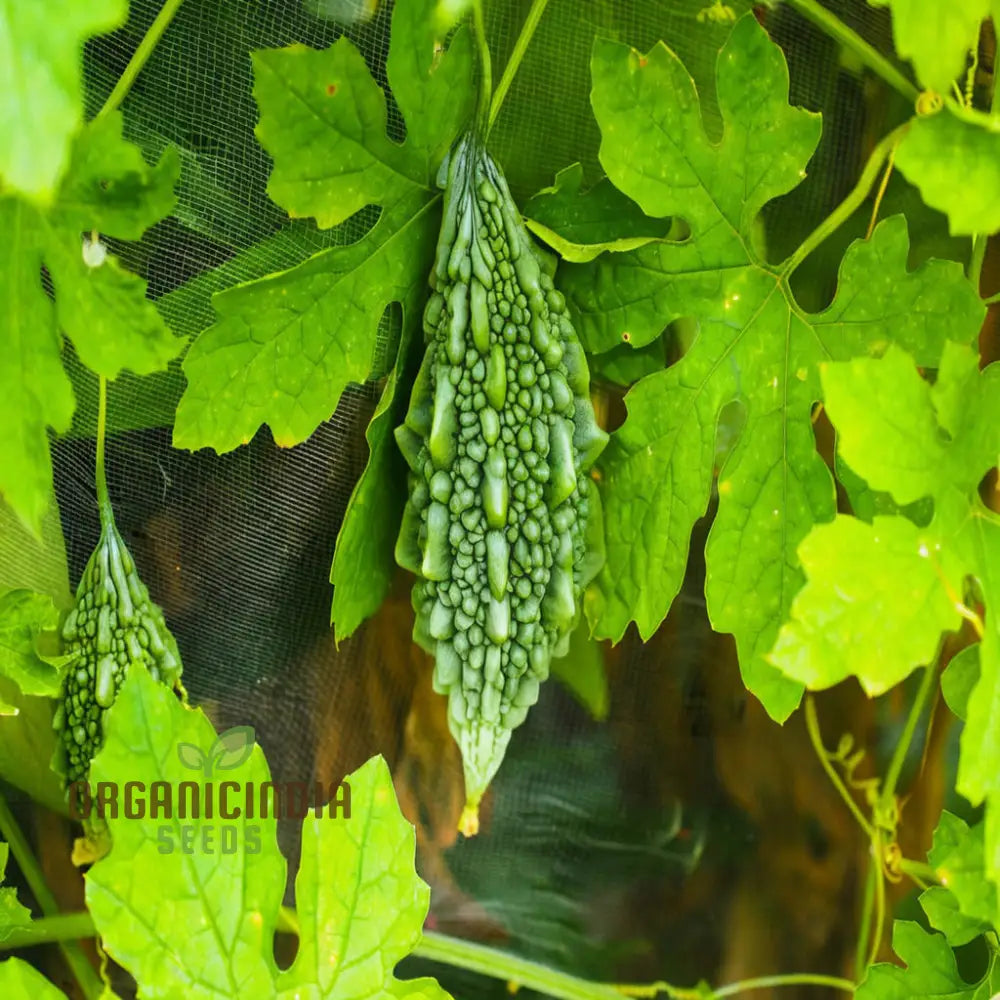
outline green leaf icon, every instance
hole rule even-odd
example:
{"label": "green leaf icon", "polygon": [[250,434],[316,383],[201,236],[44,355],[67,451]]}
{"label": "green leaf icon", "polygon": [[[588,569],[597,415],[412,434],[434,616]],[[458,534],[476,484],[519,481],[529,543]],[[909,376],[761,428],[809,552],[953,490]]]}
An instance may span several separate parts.
{"label": "green leaf icon", "polygon": [[229,729],[218,736],[209,753],[209,774],[212,769],[219,770],[232,770],[241,766],[249,757],[252,752],[255,742],[255,732],[252,726],[237,726]]}
{"label": "green leaf icon", "polygon": [[183,766],[193,770],[202,770],[206,768],[208,764],[207,758],[201,748],[191,743],[182,742],[177,745],[178,756]]}

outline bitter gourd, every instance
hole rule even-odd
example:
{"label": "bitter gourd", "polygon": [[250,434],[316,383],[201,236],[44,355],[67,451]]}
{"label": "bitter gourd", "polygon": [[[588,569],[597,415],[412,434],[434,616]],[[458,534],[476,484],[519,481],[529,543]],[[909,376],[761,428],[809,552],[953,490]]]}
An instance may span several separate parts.
{"label": "bitter gourd", "polygon": [[55,714],[54,726],[61,734],[68,783],[86,779],[91,761],[103,744],[103,713],[113,704],[131,662],[141,661],[153,677],[170,686],[179,686],[182,668],[176,642],[166,626],[161,609],[151,601],[148,590],[137,574],[134,561],[118,531],[109,502],[101,502],[101,536],[86,565],[77,589],[76,602],[62,625],[64,652],[72,657],[64,677],[62,697]]}
{"label": "bitter gourd", "polygon": [[472,133],[460,139],[447,161],[443,218],[424,321],[427,348],[396,440],[410,468],[408,498],[396,549],[396,560],[419,577],[413,589],[414,639],[435,656],[434,685],[449,698],[449,727],[462,752],[467,800],[460,827],[469,835],[478,829],[478,803],[501,763],[513,729],[523,721],[549,671],[550,658],[566,653],[569,634],[579,617],[581,593],[600,564],[587,559],[588,519],[599,517],[596,489],[587,472],[608,439],[593,417],[587,364],[563,300],[522,222],[500,169]]}

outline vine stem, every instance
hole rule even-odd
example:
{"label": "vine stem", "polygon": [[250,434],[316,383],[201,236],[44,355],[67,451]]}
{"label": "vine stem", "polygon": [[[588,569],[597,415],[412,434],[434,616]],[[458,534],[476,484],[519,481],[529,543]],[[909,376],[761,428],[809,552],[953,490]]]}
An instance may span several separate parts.
{"label": "vine stem", "polygon": [[661,993],[667,994],[668,1000],[709,1000],[734,996],[761,989],[802,985],[827,987],[849,993],[855,993],[856,984],[847,979],[819,974],[778,974],[749,979],[725,985],[714,990],[702,987],[678,988],[662,981],[648,986],[620,986],[616,988],[627,996],[638,998],[654,998]]}
{"label": "vine stem", "polygon": [[874,905],[875,909],[874,922],[872,926],[870,945],[866,965],[870,966],[876,961],[881,945],[884,929],[886,905],[885,890],[885,879],[883,871],[883,854],[882,831],[877,829],[871,843],[872,859],[872,866],[874,873]]}
{"label": "vine stem", "polygon": [[920,93],[916,86],[911,82],[882,54],[832,13],[815,0],[788,0],[789,5],[831,37],[856,54],[865,66],[871,69],[911,103],[915,103]]}
{"label": "vine stem", "polygon": [[492,69],[491,56],[485,30],[485,24],[482,0],[475,0],[473,7],[473,16],[474,32],[479,54],[481,74],[480,87],[478,98],[476,119],[482,130],[483,138],[489,131],[489,111],[492,92]]}
{"label": "vine stem", "polygon": [[127,94],[183,2],[183,0],[165,0],[163,7],[146,32],[104,104],[95,117],[96,121],[117,109]]}
{"label": "vine stem", "polygon": [[786,280],[802,261],[840,227],[863,203],[878,176],[883,164],[896,147],[909,126],[909,122],[905,122],[886,135],[873,150],[855,187],[827,218],[823,220],[781,267],[780,277]]}
{"label": "vine stem", "polygon": [[105,449],[107,414],[107,378],[103,375],[98,375],[98,410],[96,440],[95,475],[97,496],[102,525],[113,523],[113,512],[110,501],[106,478],[105,465]]}
{"label": "vine stem", "polygon": [[502,75],[493,97],[489,112],[487,131],[492,128],[537,27],[549,0],[534,0]]}
{"label": "vine stem", "polygon": [[[746,992],[765,988],[801,985],[833,988],[850,993],[855,990],[855,984],[843,978],[809,973],[766,976],[724,985],[712,991],[702,987],[684,988],[661,982],[645,985],[621,985],[590,982],[493,948],[427,931],[412,953],[414,956],[450,965],[542,993],[557,1000],[622,1000],[622,996],[653,997],[663,993],[671,1000],[707,1000],[738,996]],[[95,929],[91,915],[86,911],[35,920],[30,927],[13,928],[0,944],[0,952],[46,943],[95,936]],[[279,931],[296,933],[298,926],[295,912],[282,906],[277,924]]]}
{"label": "vine stem", "polygon": [[936,662],[925,667],[921,682],[907,718],[901,738],[895,748],[884,780],[881,787],[879,799],[879,809],[885,812],[893,808],[896,786],[919,720],[933,691],[937,674]]}
{"label": "vine stem", "polygon": [[[45,918],[58,921],[58,904],[51,892],[28,841],[16,820],[4,796],[0,792],[0,832],[7,843]],[[103,994],[103,986],[79,943],[79,938],[93,935],[79,932],[81,928],[75,925],[73,936],[56,938],[63,955],[84,996],[89,1000],[95,1000]]]}

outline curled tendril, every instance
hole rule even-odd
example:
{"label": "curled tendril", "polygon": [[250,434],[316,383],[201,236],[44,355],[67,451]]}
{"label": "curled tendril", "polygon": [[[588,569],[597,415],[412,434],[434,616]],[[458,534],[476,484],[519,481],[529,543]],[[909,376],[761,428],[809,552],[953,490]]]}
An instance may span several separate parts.
{"label": "curled tendril", "polygon": [[904,876],[901,865],[903,858],[903,853],[898,843],[894,840],[886,845],[883,852],[882,865],[883,872],[887,880],[894,883],[900,883]]}
{"label": "curled tendril", "polygon": [[878,800],[880,785],[880,778],[857,778],[855,773],[867,754],[863,748],[855,750],[855,744],[853,735],[845,732],[840,738],[836,751],[829,754],[831,762],[839,765],[843,772],[845,781],[849,787],[863,792],[867,803],[870,807],[875,808]]}

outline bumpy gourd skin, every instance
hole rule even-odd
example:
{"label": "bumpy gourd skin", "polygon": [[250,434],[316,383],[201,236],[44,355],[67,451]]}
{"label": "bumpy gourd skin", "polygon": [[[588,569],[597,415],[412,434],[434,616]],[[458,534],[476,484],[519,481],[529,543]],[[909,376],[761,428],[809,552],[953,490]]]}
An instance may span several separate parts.
{"label": "bumpy gourd skin", "polygon": [[581,594],[598,566],[585,558],[588,517],[597,516],[597,494],[586,472],[608,439],[593,418],[587,363],[564,304],[523,225],[500,169],[470,135],[454,148],[448,166],[443,222],[424,320],[427,349],[397,441],[411,469],[408,501],[397,546],[397,561],[420,577],[413,589],[416,640],[435,656],[434,688],[449,696],[449,725],[463,755],[467,801],[461,829],[475,833],[479,800],[501,764],[512,730],[523,722],[555,655],[562,655],[579,615]]}
{"label": "bumpy gourd skin", "polygon": [[166,626],[161,609],[151,601],[147,589],[138,576],[134,563],[116,527],[110,508],[102,508],[102,530],[100,539],[86,566],[77,589],[76,603],[63,624],[64,653],[74,656],[65,675],[62,700],[53,723],[60,732],[65,755],[68,783],[86,779],[90,763],[103,744],[102,715],[113,703],[132,661],[141,661],[154,678],[170,686],[179,684],[182,667],[175,640]]}

